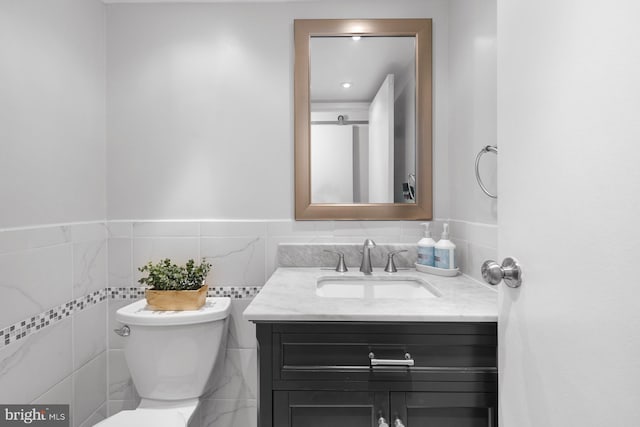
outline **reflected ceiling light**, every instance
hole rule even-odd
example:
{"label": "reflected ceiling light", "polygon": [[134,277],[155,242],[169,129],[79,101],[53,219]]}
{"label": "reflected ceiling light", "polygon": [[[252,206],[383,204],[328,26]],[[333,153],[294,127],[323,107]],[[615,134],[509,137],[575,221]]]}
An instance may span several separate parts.
{"label": "reflected ceiling light", "polygon": [[351,87],[353,85],[349,82],[342,82],[341,85],[344,89],[347,89]]}
{"label": "reflected ceiling light", "polygon": [[352,40],[357,41],[361,40],[361,36],[359,35],[354,35],[353,37],[352,35]]}

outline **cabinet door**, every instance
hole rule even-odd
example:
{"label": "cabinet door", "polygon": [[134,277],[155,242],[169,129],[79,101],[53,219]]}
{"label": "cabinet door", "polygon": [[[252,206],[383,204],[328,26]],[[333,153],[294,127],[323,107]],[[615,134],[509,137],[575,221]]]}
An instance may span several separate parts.
{"label": "cabinet door", "polygon": [[389,405],[389,394],[385,392],[363,392],[351,391],[347,392],[335,391],[275,391],[273,395],[273,427],[377,427],[379,416],[387,417]]}
{"label": "cabinet door", "polygon": [[431,392],[393,392],[390,398],[391,421],[395,423],[396,417],[402,423],[396,426],[416,427],[497,427],[497,397],[495,393],[453,393]]}

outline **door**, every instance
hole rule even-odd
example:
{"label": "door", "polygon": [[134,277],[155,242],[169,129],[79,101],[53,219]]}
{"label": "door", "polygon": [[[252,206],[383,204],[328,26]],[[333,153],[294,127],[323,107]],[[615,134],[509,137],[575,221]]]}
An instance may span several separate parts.
{"label": "door", "polygon": [[520,261],[524,274],[522,287],[514,289],[499,284],[499,422],[502,427],[640,426],[640,251],[640,25],[640,3],[634,0],[609,2],[554,0],[498,0],[498,191],[499,259],[512,255]]}
{"label": "door", "polygon": [[495,393],[472,392],[391,392],[390,397],[390,418],[397,427],[425,427],[429,426],[440,427],[497,427],[496,407],[497,399]]}
{"label": "door", "polygon": [[388,74],[370,105],[369,112],[369,165],[368,169],[369,177],[369,203],[393,203],[394,161],[394,74]]}
{"label": "door", "polygon": [[380,417],[387,417],[389,405],[389,393],[383,392],[351,391],[347,392],[339,391],[274,391],[274,409],[273,413],[274,427],[370,427],[379,425],[377,421]]}
{"label": "door", "polygon": [[311,203],[353,203],[354,184],[353,155],[354,150],[353,141],[353,125],[337,125],[311,124]]}

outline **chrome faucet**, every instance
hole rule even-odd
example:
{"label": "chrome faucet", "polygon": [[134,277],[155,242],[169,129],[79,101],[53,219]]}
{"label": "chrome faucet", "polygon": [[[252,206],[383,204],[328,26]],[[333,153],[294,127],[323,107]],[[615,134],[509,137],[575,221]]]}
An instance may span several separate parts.
{"label": "chrome faucet", "polygon": [[371,248],[374,248],[376,245],[374,241],[370,239],[366,239],[363,246],[362,256],[362,260],[360,268],[360,272],[362,272],[366,275],[371,275],[372,271],[370,252]]}

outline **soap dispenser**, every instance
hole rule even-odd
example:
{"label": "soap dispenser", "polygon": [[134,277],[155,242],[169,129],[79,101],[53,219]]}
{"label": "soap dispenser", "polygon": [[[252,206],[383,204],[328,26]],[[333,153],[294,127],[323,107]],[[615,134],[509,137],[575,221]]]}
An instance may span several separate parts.
{"label": "soap dispenser", "polygon": [[420,224],[425,227],[424,236],[418,243],[417,253],[418,253],[417,263],[421,265],[429,266],[433,267],[435,265],[434,252],[436,243],[431,234],[430,227],[431,223],[429,222]]}
{"label": "soap dispenser", "polygon": [[455,269],[455,244],[449,240],[449,224],[445,223],[441,239],[435,244],[435,267],[443,269]]}

